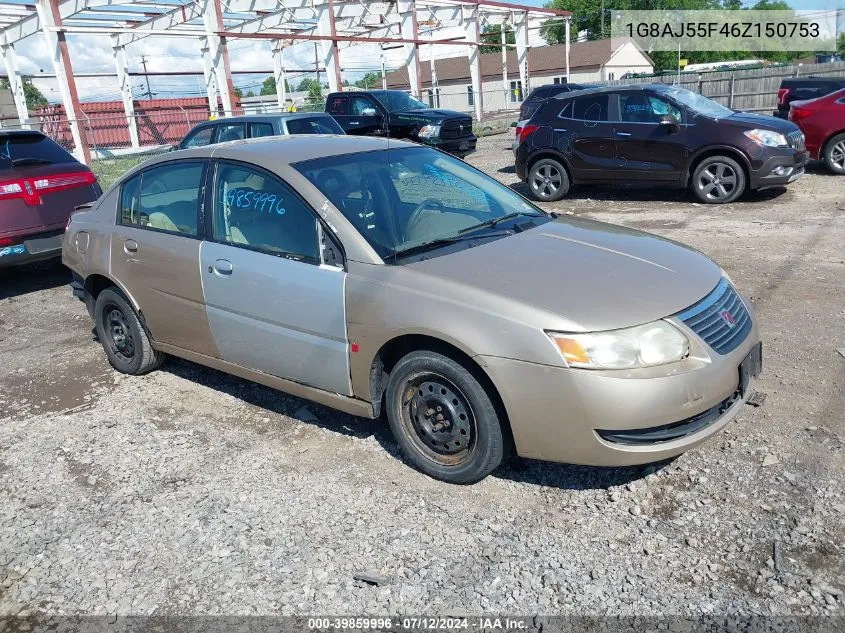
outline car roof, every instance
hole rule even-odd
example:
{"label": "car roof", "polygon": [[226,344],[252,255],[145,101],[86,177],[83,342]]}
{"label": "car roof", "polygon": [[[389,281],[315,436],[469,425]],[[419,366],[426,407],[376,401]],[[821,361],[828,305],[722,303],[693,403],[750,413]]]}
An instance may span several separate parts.
{"label": "car roof", "polygon": [[30,135],[46,136],[42,132],[35,130],[16,130],[0,129],[0,136],[5,137],[12,136],[32,136]]}
{"label": "car roof", "polygon": [[288,112],[265,114],[243,115],[229,117],[201,122],[194,127],[209,125],[244,122],[254,122],[269,121],[281,119],[291,119],[317,116],[324,117],[331,116],[327,113],[319,111],[317,112]]}
{"label": "car roof", "polygon": [[641,91],[649,89],[657,91],[664,91],[676,87],[664,84],[651,83],[649,84],[631,84],[615,86],[609,86],[587,87],[577,90],[572,90],[556,95],[550,98],[563,100],[564,99],[581,97],[593,94],[599,94],[611,92],[632,92]]}

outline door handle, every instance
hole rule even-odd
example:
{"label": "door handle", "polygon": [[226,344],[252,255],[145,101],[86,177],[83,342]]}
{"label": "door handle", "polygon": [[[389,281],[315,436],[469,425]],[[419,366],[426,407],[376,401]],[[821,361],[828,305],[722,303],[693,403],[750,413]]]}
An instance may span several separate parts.
{"label": "door handle", "polygon": [[350,125],[358,125],[359,123],[359,121],[350,121]]}
{"label": "door handle", "polygon": [[223,259],[219,259],[215,261],[214,266],[209,268],[209,272],[213,272],[221,276],[228,276],[232,274],[233,270],[233,266],[231,262],[227,260]]}
{"label": "door handle", "polygon": [[631,135],[631,133],[622,131],[617,131],[616,134],[616,136],[625,137],[630,137]]}
{"label": "door handle", "polygon": [[138,248],[138,245],[136,241],[132,239],[126,239],[124,243],[124,251],[128,254],[137,252]]}

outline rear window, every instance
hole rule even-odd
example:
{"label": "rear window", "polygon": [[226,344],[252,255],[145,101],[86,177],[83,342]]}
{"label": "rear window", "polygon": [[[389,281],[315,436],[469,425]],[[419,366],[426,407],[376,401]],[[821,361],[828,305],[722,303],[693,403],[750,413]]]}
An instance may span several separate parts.
{"label": "rear window", "polygon": [[0,135],[0,169],[30,165],[77,163],[75,158],[54,141],[41,134],[34,133],[19,135]]}
{"label": "rear window", "polygon": [[286,121],[287,129],[289,134],[344,134],[343,130],[335,120],[330,117],[308,117],[306,118],[297,118]]}

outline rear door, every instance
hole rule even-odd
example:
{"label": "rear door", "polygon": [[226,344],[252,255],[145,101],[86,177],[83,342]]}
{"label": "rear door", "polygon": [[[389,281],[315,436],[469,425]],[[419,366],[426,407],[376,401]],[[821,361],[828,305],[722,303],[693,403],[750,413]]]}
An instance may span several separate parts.
{"label": "rear door", "polygon": [[207,161],[191,159],[173,161],[153,166],[123,183],[118,203],[116,224],[111,239],[111,272],[135,300],[154,340],[209,356],[217,356],[204,308],[199,261],[202,228],[200,211],[204,195]]}
{"label": "rear door", "polygon": [[46,232],[64,229],[75,206],[96,200],[101,191],[92,172],[56,143],[41,133],[28,133],[0,134],[0,236],[20,232]]}
{"label": "rear door", "polygon": [[273,174],[243,163],[220,161],[217,165],[213,188],[212,226],[201,249],[201,263],[206,309],[215,343],[223,359],[241,366],[336,393],[351,395],[345,308],[345,273],[343,268],[322,263],[320,248],[322,227],[312,209],[284,182]]}
{"label": "rear door", "polygon": [[611,177],[616,164],[613,124],[609,119],[609,95],[605,92],[568,100],[561,105],[561,112],[549,122],[554,136],[554,144],[566,157],[576,180],[599,180]]}
{"label": "rear door", "polygon": [[[616,112],[614,130],[619,178],[627,180],[675,181],[680,179],[685,164],[687,127],[683,125],[684,119],[682,111],[664,98],[643,90],[633,90],[614,93],[613,98],[618,100],[618,107],[612,107]],[[660,123],[662,116],[671,115],[679,122],[681,128],[676,132],[671,132],[666,125]]]}

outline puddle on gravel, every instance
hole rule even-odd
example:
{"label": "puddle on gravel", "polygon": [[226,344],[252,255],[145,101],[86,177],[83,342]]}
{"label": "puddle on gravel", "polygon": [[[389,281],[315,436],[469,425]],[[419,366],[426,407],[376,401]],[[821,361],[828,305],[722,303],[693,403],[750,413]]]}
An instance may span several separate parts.
{"label": "puddle on gravel", "polygon": [[61,365],[45,363],[32,370],[13,372],[2,377],[3,390],[0,394],[0,412],[7,414],[23,413],[33,415],[59,412],[93,403],[106,391],[114,388],[113,371],[105,359],[98,355],[91,355],[73,362]]}

